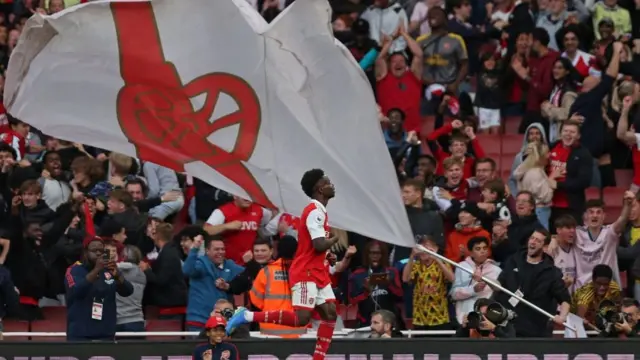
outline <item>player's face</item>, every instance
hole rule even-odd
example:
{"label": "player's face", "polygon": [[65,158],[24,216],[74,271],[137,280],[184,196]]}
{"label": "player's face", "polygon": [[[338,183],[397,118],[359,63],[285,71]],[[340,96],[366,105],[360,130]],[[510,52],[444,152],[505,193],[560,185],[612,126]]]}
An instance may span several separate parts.
{"label": "player's face", "polygon": [[324,176],[319,182],[318,184],[318,188],[320,192],[326,199],[330,199],[334,197],[335,195],[335,188],[328,177]]}

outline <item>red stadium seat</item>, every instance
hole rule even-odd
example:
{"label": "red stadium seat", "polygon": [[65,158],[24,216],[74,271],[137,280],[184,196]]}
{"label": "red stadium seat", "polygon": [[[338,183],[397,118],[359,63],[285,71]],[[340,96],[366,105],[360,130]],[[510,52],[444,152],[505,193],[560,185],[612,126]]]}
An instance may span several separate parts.
{"label": "red stadium seat", "polygon": [[501,144],[501,153],[504,155],[510,155],[515,156],[521,150],[523,142],[524,135],[516,134],[506,134],[502,136]]}
{"label": "red stadium seat", "polygon": [[504,123],[505,134],[518,134],[518,130],[521,120],[522,122],[522,117],[517,116],[519,117],[508,117],[501,119]]}
{"label": "red stadium seat", "polygon": [[603,199],[605,206],[614,208],[622,208],[622,200],[624,193],[627,189],[618,187],[605,187],[603,190]]}
{"label": "red stadium seat", "polygon": [[596,187],[590,187],[585,190],[585,195],[587,200],[594,199],[601,199],[601,192],[600,188]]}
{"label": "red stadium seat", "polygon": [[145,306],[143,310],[144,313],[144,317],[146,320],[157,319],[159,314],[159,308],[155,306]]}
{"label": "red stadium seat", "polygon": [[[61,319],[41,320],[31,321],[31,332],[66,332],[67,328],[66,323],[66,318]],[[32,337],[32,340],[42,342],[53,342],[66,341],[66,336],[59,337]]]}
{"label": "red stadium seat", "polygon": [[[183,323],[179,320],[148,320],[147,322],[146,331],[151,332],[178,332],[183,331]],[[156,340],[167,341],[176,340],[180,340],[183,338],[180,336],[163,336],[157,337],[151,336],[147,336],[146,339],[149,340]]]}
{"label": "red stadium seat", "polygon": [[478,134],[477,139],[480,145],[488,157],[495,158],[501,154],[500,135],[484,134]]}
{"label": "red stadium seat", "polygon": [[30,337],[26,336],[21,336],[17,337],[11,336],[7,336],[6,333],[17,332],[30,332],[30,325],[28,321],[15,320],[11,319],[4,319],[3,321],[5,337],[4,338],[5,341],[28,341]]}
{"label": "red stadium seat", "polygon": [[510,173],[513,162],[515,158],[516,157],[512,154],[505,154],[503,153],[500,157],[500,169],[502,169],[502,171],[507,171]]}
{"label": "red stadium seat", "polygon": [[60,306],[57,306],[53,307],[43,307],[42,310],[43,316],[45,320],[55,320],[62,319],[66,321],[67,313],[67,311],[66,307]]}
{"label": "red stadium seat", "polygon": [[623,188],[628,189],[632,183],[633,177],[633,170],[625,169],[617,169],[616,168],[615,173],[616,184],[618,188]]}
{"label": "red stadium seat", "polygon": [[608,206],[604,208],[605,214],[605,224],[611,224],[615,222],[618,218],[622,210],[622,207],[608,207]]}

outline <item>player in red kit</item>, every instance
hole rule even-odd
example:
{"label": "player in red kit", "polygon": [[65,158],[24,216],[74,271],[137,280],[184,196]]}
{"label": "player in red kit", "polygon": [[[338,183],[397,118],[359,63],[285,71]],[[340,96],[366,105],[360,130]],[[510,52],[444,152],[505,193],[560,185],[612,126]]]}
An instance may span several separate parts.
{"label": "player in red kit", "polygon": [[245,309],[240,309],[228,322],[227,329],[229,333],[238,326],[250,322],[282,324],[297,327],[307,325],[311,319],[311,314],[315,310],[319,313],[322,320],[317,332],[317,340],[313,360],[320,360],[324,359],[331,343],[337,316],[335,303],[335,299],[331,285],[330,276],[325,264],[327,252],[337,241],[338,237],[330,238],[326,208],[328,201],[335,196],[334,186],[321,169],[313,169],[306,172],[302,177],[301,184],[303,190],[312,200],[305,208],[300,218],[300,224],[298,230],[298,246],[296,254],[289,270],[289,284],[292,285],[291,291],[293,311],[280,310],[261,312],[251,312]]}

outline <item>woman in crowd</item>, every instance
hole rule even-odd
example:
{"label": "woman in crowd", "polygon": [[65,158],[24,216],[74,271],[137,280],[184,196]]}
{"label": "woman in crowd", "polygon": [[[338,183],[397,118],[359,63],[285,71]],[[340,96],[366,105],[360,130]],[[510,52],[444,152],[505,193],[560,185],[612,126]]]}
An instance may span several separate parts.
{"label": "woman in crowd", "polygon": [[565,58],[559,58],[554,64],[552,74],[554,86],[549,99],[541,104],[541,111],[542,115],[549,123],[549,141],[553,142],[558,139],[561,122],[567,120],[570,116],[569,111],[577,96],[577,85],[576,80],[577,75],[576,71],[569,60]]}
{"label": "woman in crowd", "polygon": [[357,315],[359,326],[369,326],[371,317],[374,312],[380,310],[388,310],[399,316],[398,310],[395,304],[402,296],[401,280],[397,270],[389,265],[389,257],[387,244],[376,241],[370,241],[365,247],[362,257],[363,259],[363,265],[354,270],[349,279],[349,293],[350,303],[358,305],[358,313]]}

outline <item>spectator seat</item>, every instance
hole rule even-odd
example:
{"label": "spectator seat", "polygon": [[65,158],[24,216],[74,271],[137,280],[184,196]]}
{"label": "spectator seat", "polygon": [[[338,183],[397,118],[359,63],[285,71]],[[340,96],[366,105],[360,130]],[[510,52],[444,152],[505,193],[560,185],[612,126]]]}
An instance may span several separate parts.
{"label": "spectator seat", "polygon": [[420,135],[423,139],[431,133],[434,129],[435,120],[435,116],[431,115],[425,115],[427,116],[422,116],[421,123],[421,128]]}
{"label": "spectator seat", "polygon": [[504,124],[504,133],[507,134],[518,134],[518,130],[521,120],[522,122],[522,117],[520,116],[510,116],[512,117],[507,117],[502,119],[502,120]]}
{"label": "spectator seat", "polygon": [[618,218],[622,210],[622,206],[614,207],[607,206],[604,210],[605,212],[605,224],[611,224],[615,222]]}
{"label": "spectator seat", "polygon": [[159,308],[155,306],[149,305],[144,307],[143,311],[144,315],[144,318],[147,320],[157,319],[159,314]]}
{"label": "spectator seat", "polygon": [[[66,332],[67,328],[66,321],[66,317],[62,318],[39,320],[31,321],[31,332]],[[53,342],[66,341],[66,336],[59,337],[55,337],[32,337],[32,341],[47,342]]]}
{"label": "spectator seat", "polygon": [[478,134],[477,139],[480,145],[488,157],[495,158],[500,155],[501,151],[500,140],[500,135],[482,134]]}
{"label": "spectator seat", "polygon": [[628,188],[614,187],[605,187],[603,190],[603,200],[606,207],[617,208],[622,208],[622,200],[624,193]]}
{"label": "spectator seat", "polygon": [[506,134],[502,136],[501,143],[501,153],[504,155],[510,155],[513,157],[521,150],[524,137],[524,135],[516,134]]}
{"label": "spectator seat", "polygon": [[[28,321],[24,321],[15,319],[4,319],[2,320],[4,327],[4,333],[15,332],[30,332],[30,324]],[[9,337],[5,336],[3,341],[28,341],[30,337],[26,336],[14,337]]]}
{"label": "spectator seat", "polygon": [[596,187],[590,187],[585,190],[585,196],[587,200],[596,199],[601,199],[601,192],[600,188]]}
{"label": "spectator seat", "polygon": [[61,319],[66,322],[67,314],[67,308],[63,306],[53,306],[51,307],[43,307],[42,310],[43,316],[45,320],[57,320]]}
{"label": "spectator seat", "polygon": [[501,172],[508,171],[510,175],[512,165],[515,157],[513,154],[505,154],[503,153],[500,157],[500,161],[499,168],[503,170]]}
{"label": "spectator seat", "polygon": [[[151,332],[178,332],[183,331],[183,323],[179,320],[159,320],[156,319],[152,320],[147,320],[146,331]],[[162,337],[147,336],[146,339],[148,340],[171,341],[176,340],[180,340],[183,338],[180,336],[160,336]]]}

